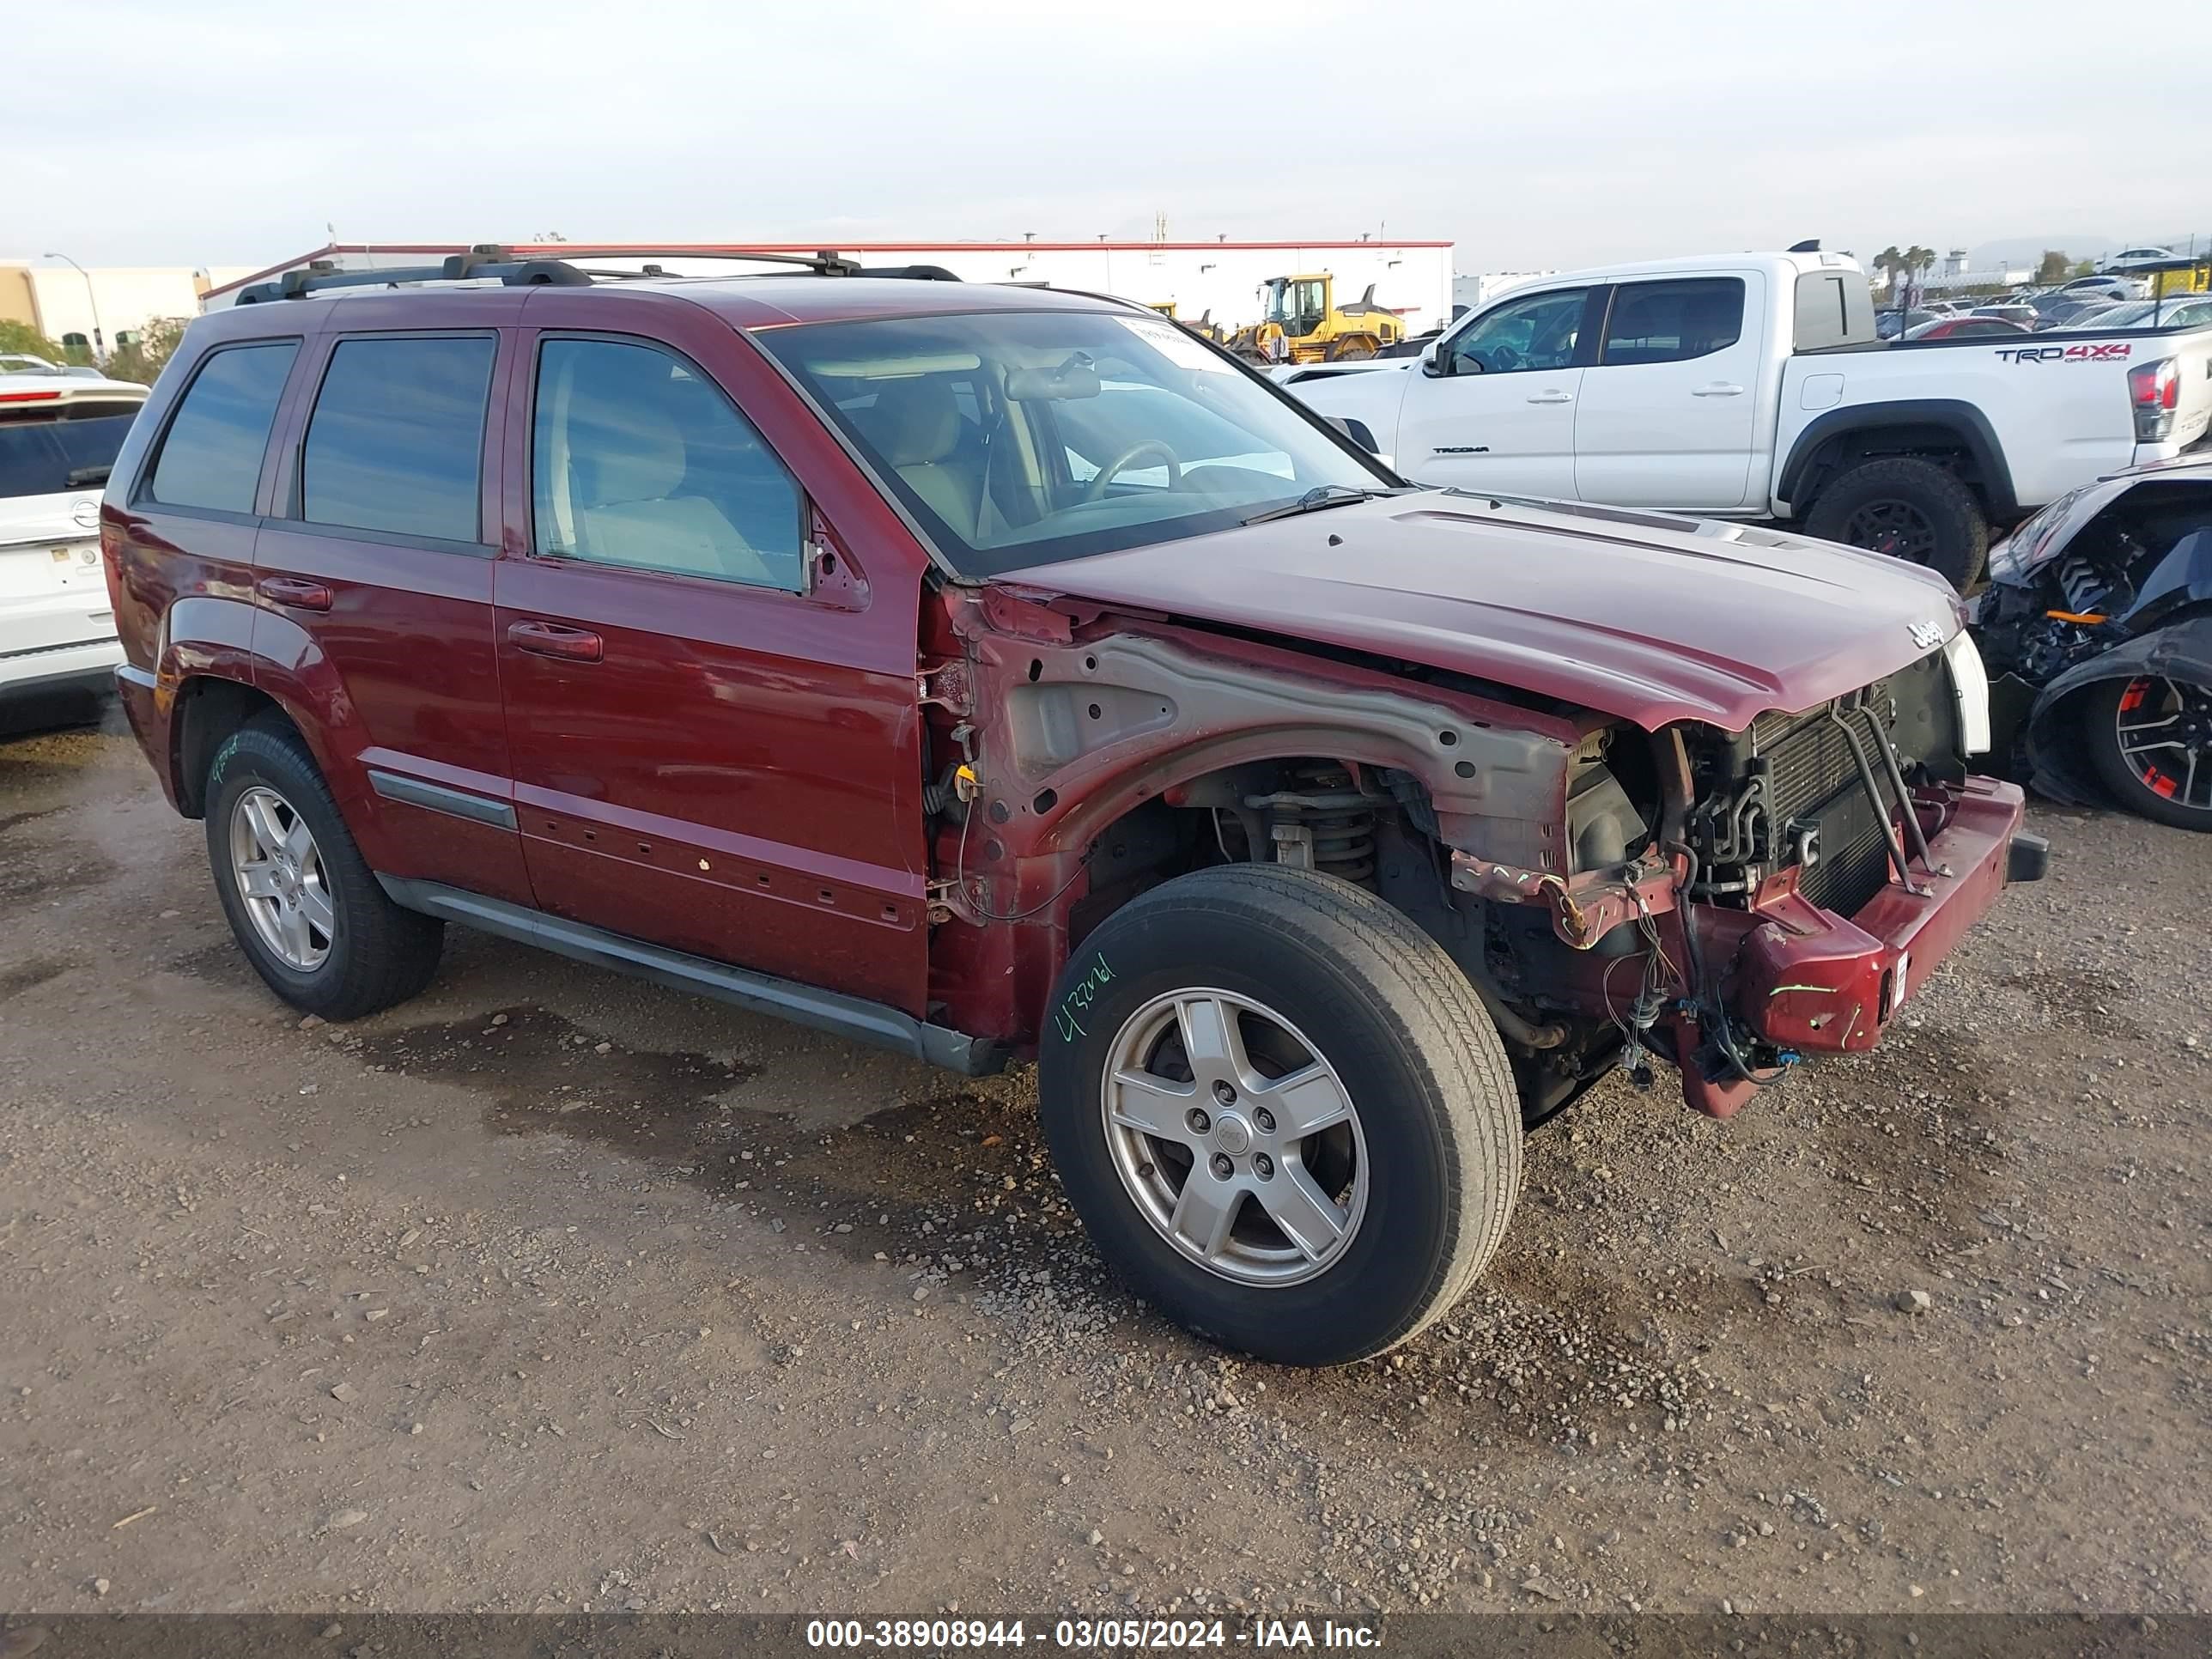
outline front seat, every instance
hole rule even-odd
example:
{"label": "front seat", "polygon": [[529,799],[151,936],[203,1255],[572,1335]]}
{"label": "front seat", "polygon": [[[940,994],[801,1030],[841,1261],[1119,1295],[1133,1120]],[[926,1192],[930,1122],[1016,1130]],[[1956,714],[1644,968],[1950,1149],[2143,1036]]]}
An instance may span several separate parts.
{"label": "front seat", "polygon": [[775,585],[769,568],[714,503],[699,496],[671,495],[686,478],[688,455],[681,431],[672,416],[650,404],[632,401],[623,409],[619,423],[609,422],[592,432],[586,464],[578,469],[577,549],[583,556],[606,562],[659,568],[750,583]]}
{"label": "front seat", "polygon": [[963,423],[951,386],[942,379],[921,378],[885,382],[879,386],[873,406],[861,413],[860,424],[881,458],[957,535],[969,541],[977,537],[981,501],[981,479],[970,461],[959,454]]}

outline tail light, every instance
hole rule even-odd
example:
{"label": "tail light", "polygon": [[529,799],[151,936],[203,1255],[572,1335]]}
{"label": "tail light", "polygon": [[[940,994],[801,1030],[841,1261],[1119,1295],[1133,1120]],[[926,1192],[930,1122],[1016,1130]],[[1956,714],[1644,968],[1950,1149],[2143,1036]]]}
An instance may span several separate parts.
{"label": "tail light", "polygon": [[2141,364],[2130,371],[2128,378],[2137,442],[2155,442],[2166,439],[2172,432],[2179,402],[2180,377],[2176,359],[2169,359]]}

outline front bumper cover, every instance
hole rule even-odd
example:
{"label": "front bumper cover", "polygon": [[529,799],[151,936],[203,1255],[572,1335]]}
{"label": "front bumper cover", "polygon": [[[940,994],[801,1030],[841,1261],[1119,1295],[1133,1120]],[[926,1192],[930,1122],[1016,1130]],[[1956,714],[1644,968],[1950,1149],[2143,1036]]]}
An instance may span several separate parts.
{"label": "front bumper cover", "polygon": [[1929,840],[1932,871],[1914,866],[1912,889],[1893,880],[1850,920],[1816,908],[1793,892],[1779,906],[1761,908],[1767,918],[1742,939],[1733,1001],[1738,1018],[1774,1047],[1805,1052],[1850,1052],[1874,1047],[1883,1027],[1997,897],[2009,880],[2038,878],[2047,863],[2047,846],[2038,839],[2019,837],[2025,799],[2017,785],[1976,776],[1960,788],[1948,823]]}

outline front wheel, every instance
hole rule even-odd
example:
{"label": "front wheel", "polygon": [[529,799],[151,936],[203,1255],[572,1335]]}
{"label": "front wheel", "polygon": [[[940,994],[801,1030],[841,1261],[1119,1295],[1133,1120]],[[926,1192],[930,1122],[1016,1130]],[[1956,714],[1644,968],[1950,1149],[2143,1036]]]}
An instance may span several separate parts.
{"label": "front wheel", "polygon": [[1864,462],[1844,473],[1822,492],[1804,520],[1809,534],[1895,557],[1936,570],[1963,594],[1981,574],[1987,550],[1988,524],[1973,494],[1951,473],[1930,460],[1902,457]]}
{"label": "front wheel", "polygon": [[2091,759],[2102,780],[2124,809],[2161,823],[2200,831],[2212,831],[2212,688],[2157,675],[2100,683],[2082,694],[2081,716]]}
{"label": "front wheel", "polygon": [[1520,1106],[1501,1042],[1464,975],[1439,945],[1402,914],[1360,888],[1329,877],[1267,865],[1205,870],[1162,885],[1113,915],[1076,951],[1053,994],[1040,1053],[1041,1119],[1061,1182],[1104,1257],[1133,1291],[1194,1331],[1265,1360],[1310,1366],[1346,1363],[1381,1352],[1415,1334],[1456,1300],[1498,1248],[1518,1189],[1522,1137]]}

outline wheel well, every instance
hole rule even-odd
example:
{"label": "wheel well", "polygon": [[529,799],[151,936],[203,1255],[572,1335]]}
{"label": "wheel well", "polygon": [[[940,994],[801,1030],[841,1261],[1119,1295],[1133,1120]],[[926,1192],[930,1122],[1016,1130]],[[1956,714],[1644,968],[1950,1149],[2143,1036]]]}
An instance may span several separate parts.
{"label": "wheel well", "polygon": [[252,687],[228,679],[203,676],[185,681],[180,689],[173,720],[176,736],[172,750],[179,808],[188,818],[204,815],[206,777],[216,752],[228,737],[253,719],[271,714],[290,725],[289,718],[273,698]]}
{"label": "wheel well", "polygon": [[1792,515],[1802,520],[1829,485],[1864,461],[1918,458],[1943,467],[1972,491],[1986,515],[1993,510],[1991,483],[1976,449],[1958,430],[1941,424],[1917,423],[1856,428],[1832,435],[1818,445],[1788,490]]}
{"label": "wheel well", "polygon": [[1297,757],[1238,764],[1178,783],[1130,809],[1096,836],[1086,854],[1090,887],[1067,917],[1070,951],[1109,916],[1152,887],[1204,868],[1248,862],[1290,865],[1329,874],[1365,888],[1438,941],[1461,966],[1505,1039],[1532,1123],[1548,1115],[1610,1063],[1619,1044],[1613,1027],[1566,1013],[1553,995],[1569,976],[1561,960],[1572,953],[1555,939],[1544,912],[1527,906],[1494,906],[1453,890],[1449,860],[1427,792],[1410,773],[1316,757]]}

